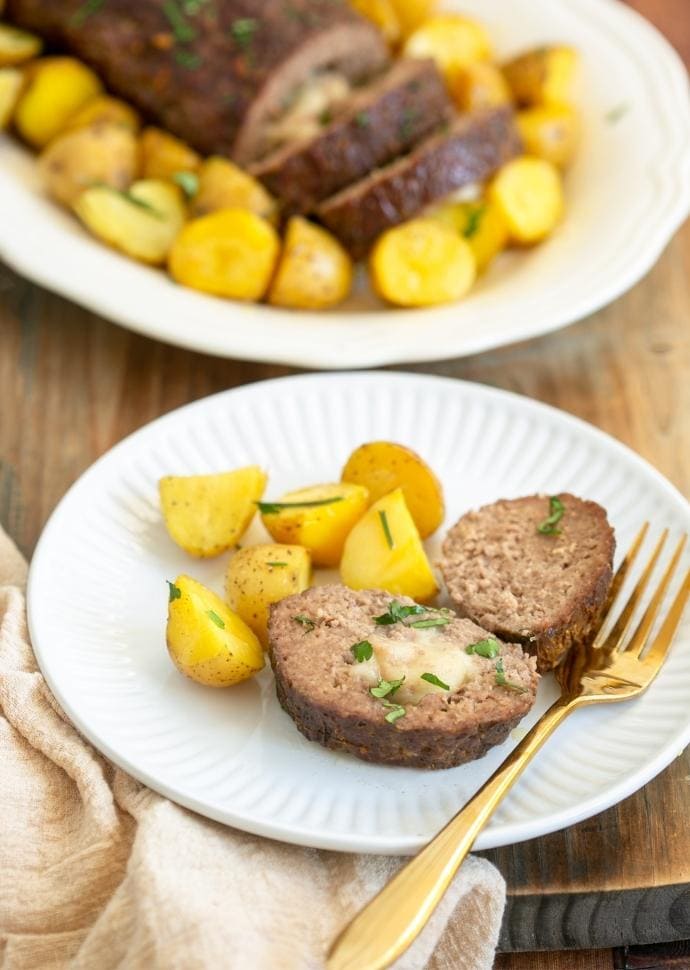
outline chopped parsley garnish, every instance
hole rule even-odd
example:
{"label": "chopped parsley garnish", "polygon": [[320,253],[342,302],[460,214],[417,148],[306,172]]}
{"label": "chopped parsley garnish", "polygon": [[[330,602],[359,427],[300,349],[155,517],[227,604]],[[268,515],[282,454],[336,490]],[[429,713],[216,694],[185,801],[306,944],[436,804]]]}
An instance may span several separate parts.
{"label": "chopped parsley garnish", "polygon": [[308,616],[305,614],[299,614],[292,617],[293,620],[303,626],[307,632],[314,630],[316,626],[315,622]]}
{"label": "chopped parsley garnish", "polygon": [[466,647],[466,653],[471,654],[475,654],[488,659],[492,659],[500,654],[500,645],[494,638],[488,638],[470,645]]}
{"label": "chopped parsley garnish", "polygon": [[[392,599],[388,612],[373,618],[376,625],[391,625],[399,622],[412,628],[421,629],[439,626],[444,626],[451,622],[453,616],[452,612],[446,609],[437,609],[429,607],[424,607],[417,604],[409,605],[404,605]],[[436,614],[438,615],[427,619],[404,624],[404,620],[412,616],[423,615]]]}
{"label": "chopped parsley garnish", "polygon": [[495,672],[495,681],[496,685],[510,689],[519,693],[523,693],[527,692],[527,688],[508,680],[505,675],[503,659],[499,658],[496,663]]}
{"label": "chopped parsley garnish", "polygon": [[421,675],[421,679],[427,682],[444,690],[450,690],[450,686],[442,681],[438,676],[432,673],[428,672]]}
{"label": "chopped parsley garnish", "polygon": [[361,111],[356,114],[355,119],[357,126],[364,128],[368,127],[370,123],[370,116],[368,112],[364,111]]}
{"label": "chopped parsley garnish", "polygon": [[372,644],[368,641],[364,640],[352,645],[351,650],[357,662],[360,663],[367,661],[373,656],[373,649]]}
{"label": "chopped parsley garnish", "polygon": [[629,105],[626,103],[621,103],[608,111],[605,115],[605,120],[610,124],[614,124],[622,118],[629,110]]}
{"label": "chopped parsley garnish", "polygon": [[216,612],[212,610],[208,610],[207,615],[215,625],[222,629],[225,629],[225,622]]}
{"label": "chopped parsley garnish", "polygon": [[232,23],[231,28],[231,34],[240,47],[245,51],[251,44],[258,27],[258,21],[253,18],[239,18]]}
{"label": "chopped parsley garnish", "polygon": [[410,628],[417,629],[426,629],[448,625],[451,621],[451,618],[444,616],[440,616],[417,621],[407,624]]}
{"label": "chopped parsley garnish", "polygon": [[158,209],[146,201],[132,194],[131,191],[121,190],[102,182],[95,181],[91,183],[91,187],[104,189],[119,196],[128,202],[146,211],[157,219],[163,220],[164,216]]}
{"label": "chopped parsley garnish", "polygon": [[483,219],[487,211],[487,207],[484,203],[471,209],[468,215],[467,222],[462,234],[464,238],[469,239],[473,238],[479,230]]}
{"label": "chopped parsley garnish", "polygon": [[185,14],[193,16],[200,12],[201,9],[208,0],[182,0],[182,6]]}
{"label": "chopped parsley garnish", "polygon": [[106,0],[87,0],[74,12],[69,21],[69,25],[73,27],[81,27],[89,17],[99,12],[104,6]]}
{"label": "chopped parsley garnish", "polygon": [[379,510],[379,516],[388,547],[392,550],[394,547],[394,542],[385,510]]}
{"label": "chopped parsley garnish", "polygon": [[181,592],[180,588],[170,581],[166,581],[169,587],[169,602],[172,602],[176,599],[181,598]]}
{"label": "chopped parsley garnish", "polygon": [[550,515],[541,523],[537,527],[538,532],[545,535],[561,535],[561,530],[556,528],[563,516],[565,511],[565,507],[558,496],[552,496],[549,501],[550,503]]}
{"label": "chopped parsley garnish", "polygon": [[176,49],[173,53],[173,57],[178,64],[188,70],[195,70],[201,65],[201,57],[196,53],[182,49]]}
{"label": "chopped parsley garnish", "polygon": [[271,567],[287,567],[289,563],[282,561],[270,561],[265,564]]}
{"label": "chopped parsley garnish", "polygon": [[192,41],[196,38],[196,30],[186,21],[184,13],[179,9],[175,0],[165,0],[162,6],[163,12],[170,24],[176,41],[183,43],[188,43]]}
{"label": "chopped parsley garnish", "polygon": [[404,706],[397,704],[389,704],[384,702],[385,706],[389,708],[389,712],[385,716],[385,720],[389,723],[394,723],[406,714],[406,709]]}
{"label": "chopped parsley garnish", "polygon": [[324,506],[343,501],[343,496],[337,496],[333,498],[309,501],[281,502],[255,502],[261,514],[278,514],[282,509],[297,508],[307,508]]}
{"label": "chopped parsley garnish", "polygon": [[389,681],[381,679],[376,687],[371,687],[370,692],[373,696],[380,699],[392,694],[400,688],[406,678],[403,676],[401,679]]}
{"label": "chopped parsley garnish", "polygon": [[186,197],[191,199],[197,194],[199,187],[199,177],[195,172],[187,171],[178,171],[173,174],[172,181],[181,187]]}

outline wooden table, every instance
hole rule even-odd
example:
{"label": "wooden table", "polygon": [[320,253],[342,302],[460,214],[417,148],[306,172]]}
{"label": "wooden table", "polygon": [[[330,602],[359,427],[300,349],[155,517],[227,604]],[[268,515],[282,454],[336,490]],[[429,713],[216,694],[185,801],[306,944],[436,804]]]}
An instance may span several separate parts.
{"label": "wooden table", "polygon": [[[0,521],[29,557],[47,516],[65,491],[87,466],[122,437],[158,415],[187,402],[222,389],[295,371],[287,368],[216,359],[165,346],[127,332],[27,282],[0,265]],[[497,970],[600,970],[690,966],[690,930],[690,758],[687,750],[657,779],[618,806],[562,833],[486,853],[506,875],[510,899],[501,940]],[[506,387],[574,413],[627,443],[661,470],[686,496],[690,494],[690,228],[686,224],[650,275],[613,305],[560,333],[467,359],[409,368]],[[690,5],[687,0],[634,0],[634,5],[656,21],[690,60]],[[654,944],[627,949],[625,944]]]}

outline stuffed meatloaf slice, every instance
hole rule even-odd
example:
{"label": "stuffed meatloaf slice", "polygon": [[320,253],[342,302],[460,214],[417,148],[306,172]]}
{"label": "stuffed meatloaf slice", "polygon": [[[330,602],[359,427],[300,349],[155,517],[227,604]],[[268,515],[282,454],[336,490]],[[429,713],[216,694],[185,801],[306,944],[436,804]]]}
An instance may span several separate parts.
{"label": "stuffed meatloaf slice", "polygon": [[293,131],[293,140],[249,168],[283,204],[285,213],[307,213],[318,203],[343,187],[357,181],[376,168],[405,153],[421,139],[442,125],[451,115],[452,107],[444,82],[434,62],[430,60],[400,59],[388,72],[371,84],[355,92],[336,113],[332,120],[314,134],[308,128],[305,137]]}
{"label": "stuffed meatloaf slice", "polygon": [[389,61],[389,52],[380,32],[343,0],[224,0],[193,4],[162,3],[158,0],[108,0],[104,3],[86,3],[82,0],[8,0],[5,13],[12,22],[42,34],[55,46],[68,49],[94,66],[112,91],[131,101],[146,114],[205,154],[228,154],[243,165],[275,147],[276,126],[297,100],[307,97],[317,112],[347,95],[349,88],[383,70]]}
{"label": "stuffed meatloaf slice", "polygon": [[615,537],[602,506],[566,493],[551,498],[539,495],[509,500],[502,500],[465,514],[450,531],[443,544],[441,567],[448,591],[459,613],[498,636],[523,644],[537,656],[537,670],[546,671],[557,665],[572,646],[590,640],[601,625],[612,577]]}
{"label": "stuffed meatloaf slice", "polygon": [[401,596],[396,599],[384,591],[356,591],[337,585],[312,588],[272,606],[269,625],[269,650],[279,702],[307,738],[368,761],[431,769],[449,768],[483,756],[492,747],[501,743],[534,703],[538,679],[534,661],[515,644],[499,643],[482,628],[449,612],[430,611]]}
{"label": "stuffed meatloaf slice", "polygon": [[457,117],[446,129],[425,139],[411,153],[376,171],[321,203],[316,211],[319,218],[340,240],[355,258],[363,257],[384,231],[417,215],[427,207],[459,189],[488,179],[504,164],[520,153],[522,146],[512,110],[508,108],[497,108]]}

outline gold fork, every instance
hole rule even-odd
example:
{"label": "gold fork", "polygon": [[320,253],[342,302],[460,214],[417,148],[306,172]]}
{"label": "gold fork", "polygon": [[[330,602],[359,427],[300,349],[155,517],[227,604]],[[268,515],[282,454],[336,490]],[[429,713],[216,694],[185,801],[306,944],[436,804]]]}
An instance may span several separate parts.
{"label": "gold fork", "polygon": [[633,590],[609,633],[608,628],[620,590],[636,559],[649,527],[645,522],[614,577],[608,603],[608,613],[593,644],[569,652],[566,661],[554,672],[561,688],[561,695],[484,785],[422,851],[403,868],[336,938],[328,954],[327,970],[384,970],[410,946],[427,922],[475,840],[499,804],[541,746],[564,719],[575,710],[589,704],[624,700],[639,695],[652,683],[665,660],[690,593],[690,569],[685,576],[656,636],[645,653],[654,622],[676,571],[687,536],[682,536],[652,597],[632,635],[628,636],[636,613],[669,534],[665,529]]}

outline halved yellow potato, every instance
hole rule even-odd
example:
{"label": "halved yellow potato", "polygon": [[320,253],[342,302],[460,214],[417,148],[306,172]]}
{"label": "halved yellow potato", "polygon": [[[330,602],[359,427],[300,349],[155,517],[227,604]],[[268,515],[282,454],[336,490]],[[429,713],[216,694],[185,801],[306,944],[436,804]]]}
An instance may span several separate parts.
{"label": "halved yellow potato", "polygon": [[264,219],[246,209],[225,209],[190,221],[178,236],[170,252],[169,269],[174,279],[183,285],[206,292],[239,300],[260,300],[268,287],[280,253],[280,240],[274,228]]}
{"label": "halved yellow potato", "polygon": [[4,68],[0,70],[0,131],[8,126],[11,120],[21,92],[24,80],[22,71],[12,68]]}
{"label": "halved yellow potato", "polygon": [[341,560],[340,571],[343,582],[352,589],[383,589],[398,595],[406,595],[423,602],[430,600],[439,590],[415,523],[405,501],[403,490],[399,488],[375,502],[348,535]]}
{"label": "halved yellow potato", "polygon": [[265,647],[268,642],[267,628],[270,605],[290,595],[301,592],[310,586],[312,570],[309,552],[301,546],[276,544],[262,544],[241,549],[231,559],[226,572],[226,596],[228,604],[254,632]]}
{"label": "halved yellow potato", "polygon": [[340,560],[345,541],[350,531],[367,509],[368,497],[367,489],[362,486],[348,483],[334,483],[314,486],[287,493],[274,503],[260,503],[263,524],[276,542],[303,546],[309,551],[315,565],[330,567],[336,566]]}
{"label": "halved yellow potato", "polygon": [[401,36],[401,26],[393,0],[350,0],[351,4],[358,12],[371,21],[380,29],[389,44],[394,45],[398,42]]}
{"label": "halved yellow potato", "polygon": [[450,91],[455,101],[463,111],[474,111],[512,103],[511,90],[501,70],[495,65],[487,61],[475,61],[455,71],[449,81]]}
{"label": "halved yellow potato", "polygon": [[517,123],[526,153],[544,159],[561,168],[565,168],[572,160],[576,152],[580,131],[580,125],[577,112],[572,106],[564,104],[540,105],[520,111],[517,115]]}
{"label": "halved yellow potato", "polygon": [[363,444],[354,450],[346,462],[341,475],[343,481],[363,485],[368,491],[371,504],[398,488],[402,489],[410,513],[422,538],[426,538],[438,528],[444,518],[445,510],[442,485],[428,464],[413,450],[403,445],[386,441],[377,441]]}
{"label": "halved yellow potato", "polygon": [[234,208],[247,209],[273,222],[277,219],[277,202],[268,192],[261,183],[227,159],[218,156],[214,156],[203,161],[197,172],[198,185],[191,202],[190,211],[195,216],[200,216],[223,209]]}
{"label": "halved yellow potato", "polygon": [[433,218],[440,220],[458,232],[468,243],[474,255],[478,272],[482,272],[507,245],[509,240],[508,226],[505,217],[496,202],[488,198],[482,198],[473,201],[461,202],[446,202],[428,214]]}
{"label": "halved yellow potato", "polygon": [[[154,265],[164,264],[173,243],[185,223],[186,212],[181,192],[176,186],[164,180],[149,179],[134,182],[125,193],[106,186],[97,186],[83,191],[73,204],[73,209],[85,225],[100,239],[137,260]],[[125,129],[119,128],[122,135],[131,135]]]}
{"label": "halved yellow potato", "polygon": [[141,173],[144,178],[170,179],[176,172],[185,171],[196,171],[201,163],[201,158],[197,152],[184,142],[164,130],[152,126],[144,129],[140,135]]}
{"label": "halved yellow potato", "polygon": [[491,46],[488,34],[483,26],[475,21],[457,14],[439,14],[426,21],[408,37],[403,50],[406,57],[433,58],[446,78],[451,80],[457,71],[476,61],[488,59],[491,53]]}
{"label": "halved yellow potato", "polygon": [[141,120],[136,110],[127,103],[119,99],[106,95],[99,95],[86,102],[83,107],[70,117],[64,131],[70,131],[103,122],[121,126],[136,134],[140,128]]}
{"label": "halved yellow potato", "polygon": [[37,36],[8,24],[0,24],[0,67],[8,67],[21,64],[37,56],[41,51],[43,44],[41,39]]}
{"label": "halved yellow potato", "polygon": [[218,595],[189,576],[181,575],[169,587],[169,597],[166,641],[169,653],[174,663],[183,674],[196,682],[213,687],[227,687],[248,679],[262,669],[265,663],[262,647],[255,634],[227,605]]}
{"label": "halved yellow potato", "polygon": [[430,306],[460,299],[469,291],[476,277],[476,265],[473,253],[466,240],[438,221],[428,218],[417,218],[386,231],[377,241],[370,257],[370,273],[373,287],[380,296],[396,305],[410,307]]}
{"label": "halved yellow potato", "polygon": [[14,122],[20,136],[35,147],[42,148],[64,129],[72,116],[91,99],[102,92],[102,85],[95,73],[83,63],[73,58],[60,56],[40,59],[27,68],[27,83],[16,107]]}
{"label": "halved yellow potato", "polygon": [[263,494],[267,480],[267,474],[257,466],[249,466],[219,474],[163,477],[159,483],[159,493],[166,527],[173,541],[192,555],[203,558],[215,556],[235,545],[249,526],[256,511],[256,504]]}
{"label": "halved yellow potato", "polygon": [[303,218],[296,216],[288,221],[281,258],[268,294],[268,301],[273,305],[298,309],[323,309],[336,305],[348,296],[351,288],[353,272],[352,260],[338,241],[326,230]]}
{"label": "halved yellow potato", "polygon": [[408,36],[432,16],[438,5],[437,0],[390,0],[404,37]]}
{"label": "halved yellow potato", "polygon": [[106,122],[99,122],[91,125],[62,133],[50,142],[39,158],[39,167],[47,190],[52,197],[65,206],[71,206],[81,193],[93,186],[108,186],[124,192],[136,176],[138,160],[136,138],[132,132],[121,126]]}
{"label": "halved yellow potato", "polygon": [[517,243],[530,244],[538,242],[550,234],[561,219],[564,209],[562,181],[559,171],[550,162],[529,156],[523,156],[510,162],[501,169],[489,189],[489,196],[499,207],[507,223],[511,238]]}
{"label": "halved yellow potato", "polygon": [[540,104],[568,102],[571,96],[573,81],[578,61],[577,52],[571,47],[560,45],[541,47],[524,53],[504,65],[503,71],[514,97],[519,104],[528,106]]}

